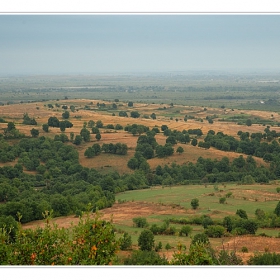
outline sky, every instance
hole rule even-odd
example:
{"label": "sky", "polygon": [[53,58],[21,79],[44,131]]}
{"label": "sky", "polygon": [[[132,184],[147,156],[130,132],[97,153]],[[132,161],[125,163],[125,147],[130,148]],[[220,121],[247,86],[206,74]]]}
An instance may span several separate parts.
{"label": "sky", "polygon": [[155,14],[89,14],[0,14],[0,76],[17,75],[70,74],[111,74],[153,72],[190,71],[265,71],[280,71],[280,38],[279,34],[280,20],[280,14]]}

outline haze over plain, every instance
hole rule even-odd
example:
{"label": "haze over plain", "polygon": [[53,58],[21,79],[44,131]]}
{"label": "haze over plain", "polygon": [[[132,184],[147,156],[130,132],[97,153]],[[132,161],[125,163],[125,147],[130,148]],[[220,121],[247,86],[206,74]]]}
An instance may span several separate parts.
{"label": "haze over plain", "polygon": [[243,71],[247,72],[270,71],[278,71],[280,63],[280,38],[277,34],[280,21],[280,16],[276,14],[151,14],[8,14],[1,14],[0,19],[0,34],[1,38],[0,53],[0,76],[14,75],[59,74],[110,74],[179,71]]}

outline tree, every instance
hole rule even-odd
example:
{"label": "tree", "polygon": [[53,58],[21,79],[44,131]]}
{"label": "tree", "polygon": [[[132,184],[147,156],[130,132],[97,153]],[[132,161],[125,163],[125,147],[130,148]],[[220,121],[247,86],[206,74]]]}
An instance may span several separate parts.
{"label": "tree", "polygon": [[153,119],[156,119],[156,115],[157,114],[153,113],[149,116]]}
{"label": "tree", "polygon": [[70,105],[70,109],[72,113],[73,112],[75,111],[75,106],[74,105]]}
{"label": "tree", "polygon": [[127,112],[123,111],[120,111],[119,114],[120,117],[128,117],[128,116]]}
{"label": "tree", "polygon": [[50,117],[48,120],[48,125],[52,127],[59,127],[59,121],[57,117]]}
{"label": "tree", "polygon": [[253,125],[252,124],[252,120],[251,119],[247,119],[246,121],[246,125],[249,126]]}
{"label": "tree", "polygon": [[87,124],[89,126],[87,127],[93,128],[95,124],[96,123],[92,120],[89,120]]}
{"label": "tree", "polygon": [[154,246],[154,235],[151,230],[147,229],[146,229],[140,233],[138,240],[138,245],[140,249],[140,250],[145,251],[152,251],[152,250]]}
{"label": "tree", "polygon": [[70,132],[70,141],[73,142],[74,138],[74,133],[72,132]]}
{"label": "tree", "polygon": [[62,118],[67,119],[71,116],[70,115],[69,111],[64,111],[66,112],[62,113]]}
{"label": "tree", "polygon": [[161,131],[164,131],[168,129],[168,126],[166,125],[162,125],[161,127]]}
{"label": "tree", "polygon": [[123,126],[119,124],[116,124],[115,127],[116,130],[122,130],[123,128]]}
{"label": "tree", "polygon": [[138,168],[139,167],[139,163],[137,158],[134,157],[132,158],[127,162],[127,166],[131,169],[134,170]]}
{"label": "tree", "polygon": [[99,133],[96,134],[96,139],[99,141],[101,138],[101,134]]}
{"label": "tree", "polygon": [[89,158],[93,158],[95,156],[95,152],[93,148],[91,147],[89,147],[85,150],[84,155],[85,156]]}
{"label": "tree", "polygon": [[100,120],[99,119],[96,123],[96,127],[99,128],[103,128],[103,122]]}
{"label": "tree", "polygon": [[99,133],[99,128],[95,127],[92,127],[92,133],[95,134]]}
{"label": "tree", "polygon": [[59,127],[62,132],[64,132],[66,129],[66,123],[64,121],[60,121],[59,123]]}
{"label": "tree", "polygon": [[204,233],[200,233],[195,235],[194,236],[192,239],[191,244],[193,245],[199,243],[206,244],[210,244],[210,242],[208,236]]}
{"label": "tree", "polygon": [[85,142],[89,142],[90,140],[90,131],[85,128],[82,128],[80,132],[80,134]]}
{"label": "tree", "polygon": [[14,122],[8,122],[7,127],[6,131],[7,130],[9,132],[16,129]]}
{"label": "tree", "polygon": [[229,233],[230,232],[233,230],[234,224],[234,218],[230,216],[225,216],[227,217],[224,217],[223,221],[223,225]]}
{"label": "tree", "polygon": [[136,217],[134,218],[133,219],[133,223],[136,227],[141,228],[147,227],[148,225],[146,218],[142,217]]}
{"label": "tree", "polygon": [[132,239],[130,235],[129,235],[126,231],[120,239],[119,238],[120,244],[120,249],[123,251],[130,249],[131,249],[132,245]]}
{"label": "tree", "polygon": [[179,146],[176,151],[177,153],[182,154],[184,151],[184,149],[180,146]]}
{"label": "tree", "polygon": [[30,130],[32,137],[36,138],[37,137],[39,136],[39,130],[33,128],[33,129]]}
{"label": "tree", "polygon": [[217,225],[211,225],[206,229],[205,230],[205,234],[210,237],[217,238],[219,238],[223,236],[225,232],[225,228],[223,226]]}
{"label": "tree", "polygon": [[37,123],[35,119],[33,118],[31,119],[28,114],[29,113],[24,113],[23,120],[23,124],[30,125],[37,125]]}
{"label": "tree", "polygon": [[198,141],[197,140],[196,138],[193,138],[191,142],[191,145],[196,146]]}
{"label": "tree", "polygon": [[94,143],[96,144],[93,144],[92,148],[93,148],[95,155],[97,155],[101,153],[101,147],[98,143]]}
{"label": "tree", "polygon": [[81,144],[83,139],[81,135],[76,135],[76,136],[73,143],[76,145],[80,145]]}
{"label": "tree", "polygon": [[130,114],[132,118],[139,118],[140,116],[139,112],[135,111],[132,111]]}
{"label": "tree", "polygon": [[244,219],[248,219],[248,217],[246,211],[242,209],[237,209],[236,213],[240,218]]}
{"label": "tree", "polygon": [[177,144],[176,137],[171,135],[172,136],[168,136],[166,140],[166,143],[171,143],[169,144],[173,145]]}
{"label": "tree", "polygon": [[49,125],[47,124],[43,124],[42,127],[43,131],[48,132],[49,132]]}
{"label": "tree", "polygon": [[274,212],[279,218],[280,214],[280,201],[279,201],[274,211]]}
{"label": "tree", "polygon": [[128,102],[128,107],[133,107],[133,102],[131,101]]}
{"label": "tree", "polygon": [[180,236],[184,236],[183,235],[187,236],[192,232],[192,228],[188,225],[186,225],[182,227],[179,233]]}
{"label": "tree", "polygon": [[191,200],[191,205],[193,209],[197,209],[199,205],[199,200],[196,198],[195,198]]}
{"label": "tree", "polygon": [[257,210],[256,208],[255,214],[257,218],[257,219],[261,220],[265,219],[265,215],[266,216],[264,211],[263,210],[258,208]]}

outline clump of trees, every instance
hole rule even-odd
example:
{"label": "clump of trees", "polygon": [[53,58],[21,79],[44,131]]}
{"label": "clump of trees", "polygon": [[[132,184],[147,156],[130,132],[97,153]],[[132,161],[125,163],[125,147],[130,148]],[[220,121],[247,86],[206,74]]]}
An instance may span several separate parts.
{"label": "clump of trees", "polygon": [[37,125],[37,120],[36,122],[35,118],[30,118],[28,114],[29,113],[24,113],[23,120],[23,124],[30,125]]}

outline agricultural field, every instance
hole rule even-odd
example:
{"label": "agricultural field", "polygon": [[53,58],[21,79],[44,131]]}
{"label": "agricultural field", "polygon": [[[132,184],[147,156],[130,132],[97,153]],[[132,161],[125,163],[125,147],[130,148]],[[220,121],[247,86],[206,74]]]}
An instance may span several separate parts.
{"label": "agricultural field", "polygon": [[[203,225],[192,221],[208,217],[217,225],[222,225],[225,217],[235,216],[238,209],[245,210],[249,220],[256,220],[256,210],[261,208],[270,224],[274,222],[276,226],[262,224],[253,235],[226,234],[219,238],[209,237],[212,247],[219,250],[223,249],[234,250],[246,262],[256,251],[280,253],[280,240],[278,218],[272,217],[275,208],[280,199],[279,162],[276,150],[280,139],[279,82],[267,83],[259,82],[265,80],[274,80],[275,77],[257,76],[217,76],[213,75],[197,76],[172,75],[168,76],[124,76],[104,77],[100,76],[68,77],[25,77],[0,79],[0,94],[1,98],[0,117],[1,149],[9,145],[14,147],[21,141],[17,138],[5,138],[8,124],[13,123],[16,129],[28,139],[54,138],[63,134],[67,139],[63,144],[77,152],[77,163],[89,174],[84,181],[89,180],[90,172],[94,172],[91,179],[105,190],[114,193],[114,203],[105,204],[98,201],[96,208],[104,219],[113,223],[118,237],[126,232],[132,237],[132,249],[138,249],[137,241],[143,228],[136,227],[132,219],[141,217],[147,220],[147,227],[154,225],[160,226],[167,222],[175,228],[174,235],[155,235],[155,243],[162,242],[163,248],[159,253],[171,259],[179,243],[189,248],[194,235],[205,232]],[[167,136],[161,126],[167,126],[170,131],[175,133],[184,131],[191,138],[187,141],[177,141],[171,145],[174,152],[167,156],[159,156],[154,148],[154,155],[143,160],[148,167],[131,167],[128,163],[136,154],[140,137],[147,134],[143,131],[134,133],[124,128],[136,125],[159,130],[153,137],[157,145],[164,146],[167,142]],[[42,172],[35,178],[41,181],[36,186],[36,191],[44,190],[46,194],[57,189],[60,196],[67,192],[55,181],[66,182],[65,178],[59,176],[66,170],[58,167]],[[58,214],[52,219],[60,227],[68,228],[79,221],[75,209],[87,200],[83,194],[78,194],[74,206],[65,214]],[[215,135],[227,136],[244,143],[234,150],[230,148],[219,148],[212,143],[207,148],[198,144],[207,142],[208,131],[213,131]],[[101,146],[122,143],[128,148],[124,154],[108,153],[103,150],[91,157],[86,155],[87,150],[97,144]],[[271,148],[271,155],[266,156],[258,150],[247,152],[251,139],[241,137],[247,135],[266,134],[260,141]],[[18,163],[23,164],[23,172],[32,176],[38,175],[38,168],[28,168],[24,161],[29,150],[12,161],[1,160],[0,167],[12,167]],[[56,118],[61,122],[66,119],[73,124],[64,130],[50,125],[48,131],[43,130],[43,125],[48,123],[51,117]],[[25,229],[33,229],[44,223],[41,219],[30,219],[21,225]],[[181,219],[186,219],[192,230],[188,236],[179,235],[182,224],[177,222]],[[74,137],[81,134],[82,129],[89,130],[90,138],[76,145],[73,141]],[[226,157],[231,174],[227,177],[219,177],[224,166],[219,165]],[[90,121],[103,123],[99,130],[101,138],[97,139],[97,134],[91,132]],[[37,122],[32,125],[23,122],[26,115]],[[184,178],[183,167],[188,167],[192,176]],[[194,198],[198,199],[199,205],[195,210],[190,204]],[[134,189],[133,183],[138,177],[140,182]],[[48,163],[41,160],[40,165],[48,168]],[[237,166],[240,159],[244,160],[244,166]],[[1,199],[1,206],[5,206],[6,198]],[[38,135],[32,135],[31,129],[37,130]],[[159,166],[169,175],[161,174]],[[62,117],[66,111],[70,113],[67,118]],[[192,130],[200,130],[200,134],[193,134]],[[108,186],[106,181],[111,182],[115,186]],[[136,117],[132,117],[135,112],[140,114]],[[125,256],[129,252],[119,252]],[[179,147],[183,148],[181,152],[177,152]],[[128,116],[121,116],[124,111]],[[167,250],[165,244],[171,245]],[[123,128],[116,130],[117,125]]]}

